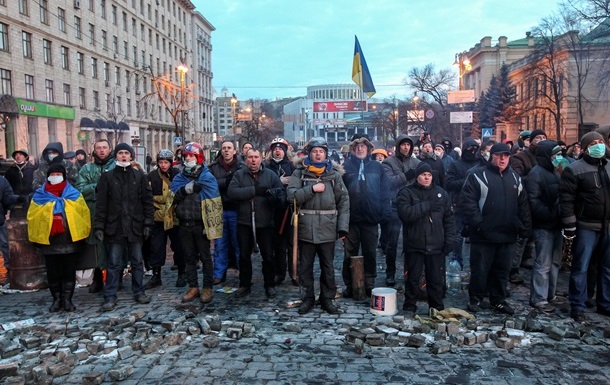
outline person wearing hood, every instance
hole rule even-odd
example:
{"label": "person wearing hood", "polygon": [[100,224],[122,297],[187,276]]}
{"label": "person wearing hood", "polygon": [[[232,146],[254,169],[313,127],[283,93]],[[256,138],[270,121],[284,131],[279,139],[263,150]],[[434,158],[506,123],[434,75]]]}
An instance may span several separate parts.
{"label": "person wearing hood", "polygon": [[443,137],[440,143],[443,147],[445,155],[450,157],[454,160],[458,160],[460,156],[455,150],[451,141],[448,137]]}
{"label": "person wearing hood", "polygon": [[445,177],[448,171],[449,165],[456,161],[456,160],[445,152],[445,148],[442,144],[438,143],[434,145],[434,154],[436,158],[441,160],[443,164],[445,175]]}
{"label": "person wearing hood", "polygon": [[420,163],[415,170],[416,176],[416,182],[401,189],[396,199],[396,205],[399,217],[403,224],[403,247],[405,258],[404,265],[406,273],[404,310],[408,312],[410,317],[415,316],[419,289],[419,278],[425,269],[427,298],[430,309],[444,310],[443,293],[445,279],[445,257],[453,248],[456,238],[456,232],[449,194],[443,189],[433,183],[432,167],[426,163]]}
{"label": "person wearing hood", "polygon": [[409,136],[403,134],[397,137],[395,144],[395,156],[387,158],[383,163],[383,168],[387,181],[388,190],[390,197],[390,206],[391,210],[388,218],[382,221],[381,227],[382,235],[382,240],[386,241],[381,245],[386,255],[386,285],[391,287],[395,286],[396,262],[398,241],[402,224],[398,216],[396,208],[394,203],[399,190],[403,187],[414,182],[416,177],[415,170],[420,160],[412,156],[414,148],[413,141]]}
{"label": "person wearing hood", "polygon": [[509,167],[510,150],[505,143],[497,143],[490,149],[491,159],[484,167],[477,167],[468,174],[459,199],[459,209],[466,214],[463,235],[470,237],[471,244],[470,263],[472,273],[469,285],[469,303],[468,308],[472,313],[481,310],[481,302],[485,296],[489,295],[491,307],[496,311],[510,315],[514,314],[514,310],[507,302],[507,285],[517,237],[527,238],[531,230],[531,218],[529,204],[520,176]]}
{"label": "person wearing hood", "polygon": [[79,165],[79,171],[86,163],[87,165],[87,154],[83,149],[79,149],[75,151],[76,155],[77,162]]}
{"label": "person wearing hood", "polygon": [[[285,201],[275,207],[274,216],[275,235],[273,245],[274,256],[275,282],[277,286],[285,280],[286,274],[289,269],[288,259],[291,259],[291,237],[292,230],[288,218],[290,210]],[[295,166],[288,155],[288,149],[289,143],[283,138],[276,137],[270,142],[267,158],[265,164],[266,168],[277,174],[285,189],[295,168]]]}
{"label": "person wearing hood", "polygon": [[442,160],[437,157],[434,152],[434,146],[433,142],[429,141],[422,144],[419,160],[423,162],[427,163],[431,166],[433,175],[433,182],[438,186],[445,188],[446,182],[446,177],[445,168],[443,164]]}
{"label": "person wearing hood", "polygon": [[240,253],[237,230],[238,226],[237,221],[238,203],[228,198],[228,187],[235,173],[245,167],[243,163],[239,161],[236,149],[233,142],[226,140],[221,143],[221,149],[213,162],[209,165],[209,170],[216,179],[221,197],[223,209],[223,232],[222,237],[215,240],[214,255],[214,268],[213,272],[214,284],[220,284],[224,282],[226,278],[226,272],[229,266],[229,260],[238,260]]}
{"label": "person wearing hood", "polygon": [[20,149],[12,152],[12,157],[16,162],[6,171],[5,176],[6,179],[12,187],[14,194],[20,195],[27,197],[34,191],[32,187],[35,169],[33,165],[29,161],[29,155],[26,149]]}
{"label": "person wearing hood", "polygon": [[136,302],[142,304],[150,303],[150,297],[146,295],[143,282],[144,270],[142,250],[143,241],[150,237],[154,223],[154,210],[152,192],[148,179],[145,174],[133,168],[131,162],[135,155],[132,147],[125,143],[119,143],[115,148],[116,165],[114,169],[101,175],[96,190],[97,195],[95,216],[93,223],[93,233],[97,241],[106,243],[107,251],[107,269],[106,282],[104,286],[104,302],[100,310],[105,311],[113,310],[116,306],[119,277],[122,273],[124,250],[127,254],[131,265],[131,275],[132,291]]}
{"label": "person wearing hood", "polygon": [[345,239],[345,253],[343,263],[342,274],[346,289],[343,293],[344,297],[353,297],[351,269],[350,265],[352,256],[363,256],[364,262],[365,290],[369,297],[374,286],[377,273],[376,252],[378,241],[378,225],[390,216],[390,199],[387,182],[382,164],[372,160],[370,156],[374,146],[365,134],[355,134],[350,145],[351,155],[344,164],[345,170],[343,180],[349,192],[350,208],[350,220],[348,234]]}
{"label": "person wearing hood", "polygon": [[[86,164],[80,169],[75,187],[81,192],[86,202],[91,214],[92,222],[95,217],[95,210],[97,197],[96,190],[101,175],[114,169],[115,165],[114,155],[111,150],[110,144],[107,139],[99,139],[94,143],[93,156],[93,161]],[[90,293],[100,292],[103,288],[103,279],[102,270],[106,270],[106,249],[104,243],[97,240],[92,233],[87,240],[87,248],[84,255],[77,262],[77,270],[80,275],[80,270],[96,269],[93,272],[93,281],[88,289]],[[83,272],[83,276],[88,275]]]}
{"label": "person wearing hood", "polygon": [[63,146],[61,142],[52,142],[47,145],[43,151],[41,157],[38,168],[35,172],[32,187],[34,190],[42,186],[46,182],[48,169],[53,164],[62,164],[66,170],[67,181],[74,186],[76,184],[78,176],[78,169],[71,163],[64,159]]}
{"label": "person wearing hood", "polygon": [[450,165],[447,174],[447,191],[451,194],[455,209],[456,230],[459,238],[455,245],[454,252],[454,256],[463,267],[465,266],[464,256],[462,250],[463,239],[462,234],[465,218],[468,214],[461,211],[458,204],[463,185],[469,172],[478,167],[483,166],[487,163],[477,156],[479,149],[478,143],[473,138],[469,138],[464,141],[462,148],[462,153],[461,157]]}
{"label": "person wearing hood", "polygon": [[299,282],[304,289],[303,302],[298,310],[299,314],[306,314],[315,306],[314,276],[314,265],[316,254],[319,258],[320,270],[320,292],[319,301],[321,308],[330,314],[339,314],[339,309],[333,302],[337,288],[334,275],[333,263],[335,251],[335,241],[344,239],[349,229],[349,195],[342,179],[343,168],[336,162],[330,160],[328,156],[328,145],[325,139],[320,137],[314,137],[306,145],[307,157],[299,159],[297,168],[292,175],[287,190],[289,202],[294,202],[297,210],[298,220],[298,245],[300,253]]}
{"label": "person wearing hood", "polygon": [[559,188],[561,215],[564,237],[568,239],[574,239],[573,257],[570,275],[569,294],[572,318],[578,322],[583,322],[587,320],[585,313],[587,297],[587,272],[593,254],[598,253],[599,279],[599,290],[596,297],[597,312],[603,315],[610,316],[610,229],[608,225],[610,221],[610,164],[605,156],[606,152],[606,146],[603,136],[596,132],[589,132],[582,137],[581,142],[584,154],[581,159],[569,165],[562,173]]}
{"label": "person wearing hood", "polygon": [[563,242],[561,231],[561,220],[558,203],[560,174],[569,163],[563,156],[561,149],[555,141],[545,140],[538,143],[536,150],[537,165],[531,170],[525,184],[532,215],[533,236],[535,243],[536,254],[532,270],[530,296],[530,305],[543,313],[552,313],[555,309],[551,303],[555,298],[558,275],[561,262]]}
{"label": "person wearing hood", "polygon": [[237,203],[238,207],[237,223],[240,254],[239,259],[239,287],[234,295],[238,298],[251,294],[252,278],[252,255],[255,245],[258,244],[262,260],[262,272],[264,280],[265,295],[269,300],[278,296],[275,287],[275,275],[273,253],[273,239],[275,235],[274,211],[277,205],[283,205],[286,200],[286,191],[279,176],[274,172],[264,167],[260,151],[252,149],[247,151],[246,162],[246,167],[236,172],[231,181],[228,188],[228,197]]}

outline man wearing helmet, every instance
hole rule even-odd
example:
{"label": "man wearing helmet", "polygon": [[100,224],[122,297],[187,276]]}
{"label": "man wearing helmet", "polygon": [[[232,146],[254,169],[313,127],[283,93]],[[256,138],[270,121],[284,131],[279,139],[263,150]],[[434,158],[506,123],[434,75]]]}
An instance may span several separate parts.
{"label": "man wearing helmet", "polygon": [[334,258],[335,242],[337,238],[342,239],[346,236],[349,228],[349,196],[342,179],[343,168],[328,158],[328,145],[324,138],[314,136],[305,147],[308,156],[298,160],[298,167],[292,175],[288,187],[288,202],[296,201],[299,218],[298,227],[299,249],[300,253],[299,280],[305,291],[302,304],[298,310],[299,314],[306,314],[314,307],[315,301],[313,269],[316,253],[320,261],[320,305],[322,309],[331,314],[336,314],[340,311],[333,302],[336,291],[333,263]]}
{"label": "man wearing helmet", "polygon": [[[211,252],[210,242],[222,236],[222,203],[216,180],[204,163],[204,155],[202,146],[197,143],[188,143],[182,151],[184,170],[172,179],[170,187],[171,192],[166,205],[170,207],[166,214],[166,228],[173,227],[173,220],[172,213],[175,213],[179,221],[178,232],[185,263],[186,279],[190,288],[182,298],[182,302],[189,302],[200,296],[200,300],[204,303],[210,303],[213,298],[213,262]],[[202,291],[199,290],[197,271],[197,260],[201,260],[203,267],[203,278]]]}
{"label": "man wearing helmet", "polygon": [[240,285],[234,296],[239,298],[247,295],[251,292],[252,276],[252,261],[251,257],[255,244],[258,244],[262,260],[265,293],[268,299],[276,298],[273,252],[274,224],[274,212],[275,206],[284,202],[286,198],[286,193],[278,175],[263,166],[260,151],[252,149],[247,152],[245,168],[236,172],[229,185],[227,197],[238,202],[238,228],[240,255],[239,259],[240,275]]}
{"label": "man wearing helmet", "polygon": [[[284,281],[288,267],[287,258],[292,254],[289,252],[290,246],[290,225],[288,220],[289,206],[284,202],[275,206],[274,217],[275,235],[273,249],[274,249],[275,283],[279,284]],[[285,189],[295,168],[293,162],[289,159],[288,152],[288,147],[289,143],[284,139],[279,137],[272,140],[269,147],[269,152],[265,164],[266,167],[277,174]]]}
{"label": "man wearing helmet", "polygon": [[238,203],[230,199],[227,194],[229,184],[236,172],[244,167],[243,163],[239,161],[234,144],[230,141],[224,141],[221,145],[221,149],[216,158],[209,166],[210,171],[216,179],[222,200],[223,210],[223,233],[221,238],[215,240],[214,257],[214,284],[219,284],[224,281],[229,262],[229,252],[231,248],[236,258],[239,258],[239,247],[237,233],[237,215]]}
{"label": "man wearing helmet", "polygon": [[183,255],[180,249],[180,242],[178,238],[177,228],[172,228],[165,232],[164,225],[164,220],[166,213],[166,204],[171,182],[180,171],[172,166],[174,155],[170,149],[161,149],[156,157],[157,169],[152,171],[148,175],[148,179],[152,189],[153,203],[155,208],[153,225],[150,239],[148,240],[150,252],[149,262],[153,272],[153,276],[145,285],[145,289],[150,289],[162,285],[161,270],[165,262],[166,256],[167,237],[169,236],[171,243],[171,247],[174,253],[174,259],[178,268],[178,279],[176,283],[177,288],[186,286],[185,269]]}

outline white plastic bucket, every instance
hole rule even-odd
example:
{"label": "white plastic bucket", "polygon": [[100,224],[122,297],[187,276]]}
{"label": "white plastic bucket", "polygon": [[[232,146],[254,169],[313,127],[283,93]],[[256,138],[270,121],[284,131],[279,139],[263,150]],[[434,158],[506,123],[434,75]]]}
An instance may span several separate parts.
{"label": "white plastic bucket", "polygon": [[378,315],[395,315],[397,312],[397,308],[396,297],[397,293],[396,289],[383,287],[372,289],[371,298],[371,313]]}

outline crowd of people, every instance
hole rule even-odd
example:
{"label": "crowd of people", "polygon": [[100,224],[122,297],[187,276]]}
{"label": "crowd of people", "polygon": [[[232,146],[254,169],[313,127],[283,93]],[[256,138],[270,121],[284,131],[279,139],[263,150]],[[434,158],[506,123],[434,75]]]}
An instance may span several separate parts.
{"label": "crowd of people", "polygon": [[[52,301],[50,312],[76,310],[72,300],[76,282],[90,276],[89,292],[103,292],[102,312],[117,307],[117,291],[122,288],[123,270],[129,265],[134,301],[145,304],[152,300],[145,292],[163,286],[162,272],[169,240],[178,274],[176,287],[187,287],[181,301],[213,302],[214,286],[225,282],[229,265],[239,270],[239,286],[233,295],[242,298],[252,293],[253,252],[260,251],[265,296],[272,300],[277,294],[275,287],[287,279],[304,290],[298,313],[307,314],[316,306],[314,267],[316,255],[320,265],[319,306],[331,315],[341,312],[334,301],[337,291],[334,267],[335,241],[344,242],[342,297],[356,297],[350,259],[354,256],[363,257],[364,291],[370,297],[377,277],[377,247],[385,254],[385,285],[392,287],[402,275],[405,283],[404,312],[414,317],[425,278],[425,295],[430,309],[443,310],[446,290],[445,272],[447,260],[456,260],[469,275],[469,310],[474,313],[486,308],[510,315],[515,313],[507,299],[509,283],[523,284],[518,268],[531,258],[530,305],[543,313],[553,313],[557,292],[557,279],[562,261],[570,265],[569,300],[573,319],[586,322],[585,308],[596,306],[597,313],[610,316],[610,166],[609,127],[586,134],[574,145],[548,140],[544,130],[522,131],[516,142],[466,139],[459,149],[446,137],[436,143],[424,132],[417,141],[406,135],[397,136],[394,148],[376,149],[366,134],[355,134],[338,155],[321,136],[312,138],[297,154],[285,139],[275,138],[262,150],[247,142],[238,150],[231,141],[224,141],[214,160],[206,164],[203,146],[191,142],[175,151],[164,149],[146,161],[146,172],[135,160],[133,147],[123,142],[113,148],[106,139],[96,140],[89,162],[85,150],[64,153],[62,143],[48,143],[36,168],[28,160],[28,151],[21,149],[11,154],[15,162],[0,181],[2,207],[6,212],[17,202],[27,202],[28,236],[45,258]],[[396,264],[402,227],[404,271],[397,272]],[[5,225],[0,236],[6,266],[10,269]],[[143,283],[146,270],[153,272],[149,281]]]}

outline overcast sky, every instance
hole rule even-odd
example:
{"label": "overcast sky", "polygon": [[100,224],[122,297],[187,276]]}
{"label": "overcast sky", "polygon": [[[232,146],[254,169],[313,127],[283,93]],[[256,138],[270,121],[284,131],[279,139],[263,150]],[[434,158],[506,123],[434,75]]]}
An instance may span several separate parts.
{"label": "overcast sky", "polygon": [[217,92],[226,87],[240,99],[261,98],[271,99],[306,95],[306,86],[351,83],[351,72],[354,44],[354,34],[358,37],[377,91],[375,98],[399,97],[405,99],[410,92],[403,84],[409,69],[432,63],[438,68],[450,68],[454,60],[454,54],[471,48],[485,36],[491,36],[494,45],[499,36],[507,36],[509,41],[525,37],[525,33],[557,9],[557,0],[476,0],[464,1],[442,0],[375,0],[371,1],[349,0],[192,0],[196,7],[216,29],[212,34],[212,57],[213,85]]}

